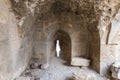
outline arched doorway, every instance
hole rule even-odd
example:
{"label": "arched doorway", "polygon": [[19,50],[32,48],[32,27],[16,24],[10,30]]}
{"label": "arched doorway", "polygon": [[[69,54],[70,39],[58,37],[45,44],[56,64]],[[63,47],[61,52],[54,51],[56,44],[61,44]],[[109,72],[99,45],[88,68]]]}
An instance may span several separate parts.
{"label": "arched doorway", "polygon": [[71,59],[71,39],[68,33],[63,30],[58,30],[56,31],[49,36],[50,37],[49,42],[49,49],[48,47],[49,51],[48,49],[49,53],[49,57],[51,58],[52,57],[58,57],[57,55],[56,48],[57,41],[59,41],[60,52],[59,57],[59,58],[63,59],[70,63]]}

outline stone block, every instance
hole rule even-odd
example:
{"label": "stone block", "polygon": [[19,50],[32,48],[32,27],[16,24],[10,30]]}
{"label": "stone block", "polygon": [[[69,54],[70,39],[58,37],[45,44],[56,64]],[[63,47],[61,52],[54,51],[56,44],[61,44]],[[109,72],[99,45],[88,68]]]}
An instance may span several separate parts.
{"label": "stone block", "polygon": [[116,79],[120,79],[120,61],[116,61],[118,62],[113,63],[111,67],[112,77]]}
{"label": "stone block", "polygon": [[90,64],[90,60],[88,59],[83,58],[79,57],[74,57],[73,59],[72,57],[71,65],[76,66],[81,66],[82,67],[91,65]]}
{"label": "stone block", "polygon": [[49,68],[49,64],[47,62],[46,64],[42,64],[41,67],[41,69],[45,69]]}
{"label": "stone block", "polygon": [[96,76],[92,74],[93,75],[88,74],[90,75],[86,74],[77,74],[73,75],[73,80],[98,80]]}

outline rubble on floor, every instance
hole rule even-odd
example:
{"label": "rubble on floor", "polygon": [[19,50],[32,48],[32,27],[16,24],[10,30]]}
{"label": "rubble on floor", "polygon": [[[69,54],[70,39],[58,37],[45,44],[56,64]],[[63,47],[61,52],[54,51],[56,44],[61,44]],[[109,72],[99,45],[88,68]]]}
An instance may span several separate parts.
{"label": "rubble on floor", "polygon": [[99,74],[92,70],[88,68],[83,69],[83,68],[71,66],[66,64],[66,61],[63,60],[59,58],[56,58],[52,59],[49,63],[49,68],[45,69],[40,69],[39,67],[35,69],[27,68],[23,73],[20,78],[21,79],[16,79],[19,80],[30,80],[28,79],[33,80],[107,80],[107,79],[99,75]]}

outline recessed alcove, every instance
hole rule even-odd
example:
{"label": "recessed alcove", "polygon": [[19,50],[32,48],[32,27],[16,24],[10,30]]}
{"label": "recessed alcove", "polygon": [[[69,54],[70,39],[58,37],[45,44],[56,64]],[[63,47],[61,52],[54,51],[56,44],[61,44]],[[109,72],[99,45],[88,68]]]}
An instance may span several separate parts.
{"label": "recessed alcove", "polygon": [[[98,72],[99,72],[100,68],[100,38],[99,33],[96,27],[93,27],[93,29],[85,28],[87,27],[78,26],[76,27],[80,27],[80,30],[76,30],[72,31],[74,33],[70,33],[67,29],[65,29],[62,27],[62,29],[59,29],[59,27],[55,27],[57,28],[54,27],[59,25],[58,24],[54,24],[54,25],[53,24],[51,29],[49,25],[49,27],[50,29],[47,42],[47,50],[48,54],[47,52],[48,57],[47,55],[48,62],[54,58],[54,57],[58,57],[56,55],[56,41],[59,40],[61,50],[60,53],[60,58],[69,62],[70,65],[72,58],[77,57],[85,58],[90,60],[91,62],[89,67],[91,68],[89,69],[93,69]],[[91,32],[91,30],[94,30],[94,32]],[[66,26],[67,25],[63,25],[61,26]]]}

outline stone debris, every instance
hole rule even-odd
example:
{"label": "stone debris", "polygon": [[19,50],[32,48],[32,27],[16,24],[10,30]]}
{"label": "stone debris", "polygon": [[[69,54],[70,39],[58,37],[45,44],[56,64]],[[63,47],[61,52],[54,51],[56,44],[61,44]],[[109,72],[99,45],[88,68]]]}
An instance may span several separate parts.
{"label": "stone debris", "polygon": [[31,67],[29,68],[34,69],[39,67],[39,64],[38,63],[34,63],[29,66]]}
{"label": "stone debris", "polygon": [[71,62],[71,65],[76,66],[85,67],[90,65],[90,60],[84,58],[78,57],[74,57]]}
{"label": "stone debris", "polygon": [[118,62],[113,63],[111,67],[112,77],[116,79],[120,79],[120,61],[116,61]]}
{"label": "stone debris", "polygon": [[[68,66],[62,63],[65,63],[66,61],[59,58],[53,58],[53,60],[51,60],[49,64],[49,68],[46,70],[38,69],[40,68],[35,69],[31,69],[31,68],[27,70],[23,73],[26,73],[22,75],[25,75],[25,74],[29,72],[33,75],[28,76],[30,75],[26,75],[27,78],[28,77],[32,77],[31,80],[106,80],[106,78],[102,76],[101,76],[97,73],[95,71],[88,69],[90,68],[86,69],[80,69],[80,67],[76,67]],[[26,77],[24,76],[22,76],[24,77]]]}
{"label": "stone debris", "polygon": [[41,69],[45,69],[49,68],[49,64],[47,62],[46,64],[42,64],[41,67]]}
{"label": "stone debris", "polygon": [[81,74],[76,74],[73,76],[73,80],[98,80],[96,76],[95,75],[91,75]]}

